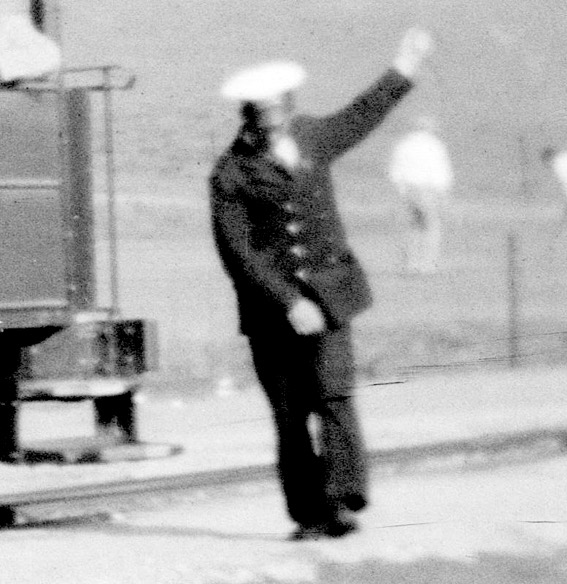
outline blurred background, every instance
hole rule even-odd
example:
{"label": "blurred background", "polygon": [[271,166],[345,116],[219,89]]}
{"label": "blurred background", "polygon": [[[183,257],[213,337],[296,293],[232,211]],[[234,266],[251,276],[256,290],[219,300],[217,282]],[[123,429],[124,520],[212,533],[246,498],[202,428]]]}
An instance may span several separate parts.
{"label": "blurred background", "polygon": [[[292,59],[302,64],[310,75],[298,98],[301,111],[323,115],[339,107],[362,90],[390,65],[405,29],[416,24],[431,30],[438,44],[415,89],[364,144],[341,159],[334,169],[338,201],[354,248],[371,278],[376,304],[355,321],[355,338],[361,383],[442,368],[501,367],[564,363],[567,356],[567,235],[558,224],[565,197],[550,170],[538,159],[543,146],[567,147],[566,41],[567,5],[561,0],[478,0],[474,2],[459,0],[242,0],[238,2],[190,0],[117,1],[63,0],[63,50],[68,66],[117,64],[132,70],[138,78],[133,90],[116,93],[116,151],[120,249],[120,304],[124,315],[157,320],[161,369],[152,382],[154,387],[182,393],[240,388],[255,383],[245,339],[238,334],[233,292],[216,256],[210,231],[207,179],[215,159],[229,143],[239,125],[235,106],[220,99],[220,83],[237,68],[271,59]],[[444,233],[443,270],[436,274],[408,278],[402,274],[401,206],[385,173],[394,141],[411,127],[416,115],[434,115],[454,164],[456,183]],[[99,293],[102,303],[108,299],[107,243],[104,239],[102,138],[95,135],[95,148],[99,162]]]}

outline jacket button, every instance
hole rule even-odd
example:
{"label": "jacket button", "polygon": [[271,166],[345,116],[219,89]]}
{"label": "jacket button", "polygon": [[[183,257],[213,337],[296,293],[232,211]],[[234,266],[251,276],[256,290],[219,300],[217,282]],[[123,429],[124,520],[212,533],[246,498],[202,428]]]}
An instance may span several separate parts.
{"label": "jacket button", "polygon": [[301,226],[300,224],[296,222],[291,222],[293,223],[288,223],[286,226],[286,231],[291,234],[294,235],[298,234],[301,230]]}
{"label": "jacket button", "polygon": [[295,256],[299,258],[305,258],[307,254],[307,249],[303,246],[299,245],[295,245],[290,248],[290,252]]}
{"label": "jacket button", "polygon": [[295,211],[295,206],[294,204],[290,202],[286,202],[283,206],[285,211],[290,213]]}
{"label": "jacket button", "polygon": [[307,279],[307,272],[305,269],[301,269],[299,270],[298,270],[294,273],[295,277],[303,281],[306,281]]}

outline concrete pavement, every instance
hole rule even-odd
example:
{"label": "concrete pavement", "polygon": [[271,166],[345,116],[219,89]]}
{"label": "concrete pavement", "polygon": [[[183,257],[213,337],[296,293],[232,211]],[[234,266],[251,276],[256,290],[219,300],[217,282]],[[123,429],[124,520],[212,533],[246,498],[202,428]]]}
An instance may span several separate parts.
{"label": "concrete pavement", "polygon": [[284,511],[277,481],[265,480],[224,485],[171,495],[160,494],[154,501],[142,501],[111,518],[39,527],[22,528],[0,532],[0,583],[37,584],[269,584],[400,584],[410,582],[417,584],[563,584],[567,576],[567,517],[565,493],[567,462],[565,457],[473,471],[466,469],[386,476],[375,468],[371,480],[371,506],[361,514],[361,531],[342,539],[299,542],[285,541],[292,526]]}
{"label": "concrete pavement", "polygon": [[[371,456],[384,462],[470,451],[478,448],[497,449],[518,441],[560,434],[567,431],[567,368],[517,370],[422,376],[387,385],[375,380],[360,383],[355,391],[367,446]],[[198,483],[212,483],[273,472],[274,452],[274,437],[270,415],[264,396],[257,387],[245,391],[216,393],[204,398],[194,398],[153,393],[139,395],[138,418],[141,440],[152,446],[148,451],[149,458],[133,462],[120,460],[120,455],[107,463],[68,465],[45,463],[34,465],[0,465],[0,496],[20,494],[35,490],[119,481],[135,481],[147,478],[191,474]],[[22,412],[21,435],[24,441],[91,433],[95,431],[89,404],[52,404],[31,404]],[[180,444],[183,453],[172,457],[162,457],[160,445]]]}

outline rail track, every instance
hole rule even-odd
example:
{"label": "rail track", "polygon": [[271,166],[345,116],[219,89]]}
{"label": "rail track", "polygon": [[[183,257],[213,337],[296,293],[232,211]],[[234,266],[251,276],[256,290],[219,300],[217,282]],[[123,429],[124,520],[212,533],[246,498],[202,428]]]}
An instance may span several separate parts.
{"label": "rail track", "polygon": [[[110,516],[120,512],[160,507],[171,504],[172,497],[187,497],[197,490],[207,490],[235,484],[276,478],[276,470],[271,463],[207,471],[182,473],[149,478],[121,480],[67,487],[31,490],[17,493],[0,493],[0,528],[14,528],[24,526],[45,525],[72,520],[83,520],[95,516]],[[513,435],[492,436],[472,442],[468,441],[435,444],[416,447],[374,451],[368,453],[373,475],[401,473],[463,471],[506,464],[522,463],[527,461],[564,455],[567,444],[567,434],[564,428]]]}

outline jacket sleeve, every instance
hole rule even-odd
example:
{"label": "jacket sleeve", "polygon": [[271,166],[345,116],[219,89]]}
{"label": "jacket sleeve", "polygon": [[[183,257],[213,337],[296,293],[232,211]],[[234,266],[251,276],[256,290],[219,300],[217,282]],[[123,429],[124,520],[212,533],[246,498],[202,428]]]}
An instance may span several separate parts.
{"label": "jacket sleeve", "polygon": [[381,123],[391,108],[396,105],[407,92],[413,87],[413,83],[394,69],[389,69],[385,74],[344,108],[329,116],[320,119],[320,126],[317,135],[320,146],[329,158],[337,157],[356,145],[368,136],[377,125]]}
{"label": "jacket sleeve", "polygon": [[288,309],[301,295],[298,286],[278,268],[270,251],[256,249],[252,244],[251,232],[252,227],[244,201],[237,187],[216,176],[211,179],[212,201],[213,235],[223,263],[228,273],[233,280],[237,289],[248,288],[257,288]]}

